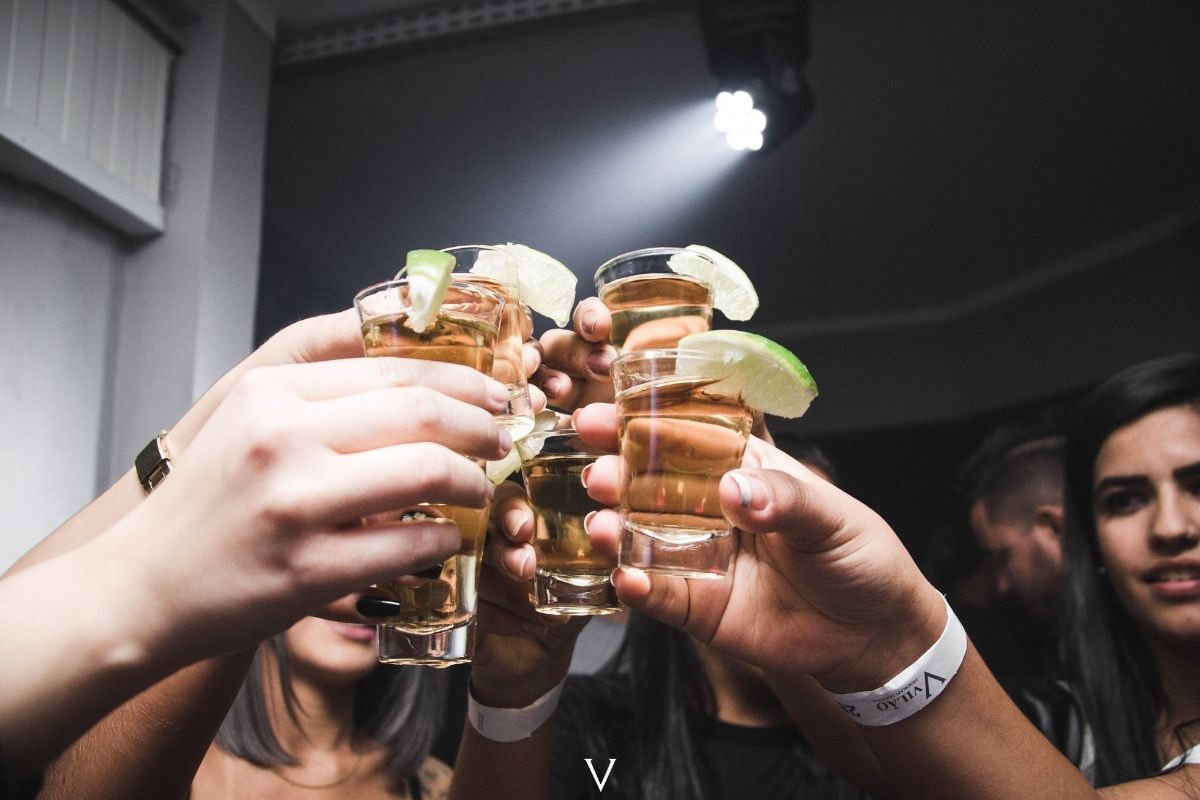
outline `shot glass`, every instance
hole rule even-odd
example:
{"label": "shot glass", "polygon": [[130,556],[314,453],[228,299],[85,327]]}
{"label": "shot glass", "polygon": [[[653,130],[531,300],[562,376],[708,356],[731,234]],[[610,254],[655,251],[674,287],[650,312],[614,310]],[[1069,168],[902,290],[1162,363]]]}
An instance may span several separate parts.
{"label": "shot glass", "polygon": [[[622,352],[675,347],[685,335],[710,330],[713,307],[712,292],[708,285],[694,278],[676,273],[668,265],[671,257],[685,251],[679,248],[649,248],[630,252],[614,257],[599,267],[594,278],[598,296],[613,316],[609,343]],[[689,258],[708,258],[700,254],[689,252]]]}
{"label": "shot glass", "polygon": [[584,525],[586,515],[603,507],[590,498],[581,478],[582,471],[602,454],[588,447],[574,430],[568,427],[548,432],[533,432],[526,441],[528,445],[541,445],[540,451],[522,465],[522,473],[535,517],[535,531],[532,543],[536,552],[537,566],[533,582],[534,607],[541,613],[561,615],[603,615],[615,613],[621,608],[610,580],[611,573],[617,566],[615,560],[593,550]]}
{"label": "shot glass", "polygon": [[719,578],[727,572],[735,547],[731,524],[724,518],[719,501],[719,483],[725,472],[740,466],[753,420],[752,410],[739,398],[716,391],[719,378],[690,374],[694,369],[680,370],[680,365],[702,363],[705,356],[695,351],[668,349],[627,353],[615,360],[612,367],[619,421],[620,501],[623,527],[619,550],[619,564],[648,571],[697,578]]}
{"label": "shot glass", "polygon": [[522,323],[525,312],[521,304],[519,282],[509,283],[494,278],[473,274],[468,271],[481,259],[494,258],[500,260],[510,260],[514,257],[499,248],[479,245],[445,247],[443,251],[455,257],[454,280],[483,287],[499,294],[505,302],[496,344],[492,376],[508,387],[507,410],[497,417],[497,423],[508,431],[514,442],[520,439],[533,429],[534,417],[524,368]]}
{"label": "shot glass", "polygon": [[448,630],[425,634],[409,633],[388,625],[378,626],[377,655],[381,663],[397,665],[418,665],[440,669],[456,664],[469,662],[474,655],[476,622],[472,620],[467,624]]}
{"label": "shot glass", "polygon": [[[434,323],[428,330],[418,333],[409,325],[410,307],[407,281],[401,279],[378,284],[363,290],[354,298],[361,322],[366,356],[394,356],[460,364],[490,375],[493,367],[493,352],[504,306],[504,298],[487,288],[458,282],[451,283]],[[479,575],[489,510],[441,504],[423,503],[368,518],[367,522],[420,520],[456,524],[461,534],[460,551],[445,561],[434,577],[404,576],[376,586],[381,593],[401,604],[401,610],[382,624],[379,642],[394,640],[385,628],[404,633],[422,635],[442,633],[470,624],[475,617]],[[396,657],[390,663],[427,663],[428,655],[425,660],[406,662]]]}

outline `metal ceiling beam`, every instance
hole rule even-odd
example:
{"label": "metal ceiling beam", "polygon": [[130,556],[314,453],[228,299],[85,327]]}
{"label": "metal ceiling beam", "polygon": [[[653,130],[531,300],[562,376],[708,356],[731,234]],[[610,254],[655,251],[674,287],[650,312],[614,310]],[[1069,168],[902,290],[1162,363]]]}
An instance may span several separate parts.
{"label": "metal ceiling beam", "polygon": [[432,44],[441,41],[447,44],[475,38],[491,38],[509,31],[516,32],[535,26],[579,23],[596,15],[609,16],[652,11],[689,4],[685,2],[657,0],[471,0],[467,2],[437,3],[400,9],[393,12],[294,31],[280,31],[276,49],[276,66],[294,67],[315,62]]}

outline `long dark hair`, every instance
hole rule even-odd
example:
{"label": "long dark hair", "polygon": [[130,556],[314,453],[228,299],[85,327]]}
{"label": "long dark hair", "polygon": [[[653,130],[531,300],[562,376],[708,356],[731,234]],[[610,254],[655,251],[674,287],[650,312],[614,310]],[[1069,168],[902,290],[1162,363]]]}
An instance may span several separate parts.
{"label": "long dark hair", "polygon": [[1156,745],[1156,727],[1166,704],[1156,668],[1142,631],[1119,600],[1110,582],[1100,574],[1101,563],[1093,501],[1093,470],[1100,448],[1114,431],[1154,411],[1200,401],[1200,354],[1182,353],[1134,365],[1102,383],[1081,402],[1069,427],[1066,450],[1066,507],[1064,621],[1064,662],[1077,689],[1084,714],[1096,737],[1096,786],[1111,785],[1155,773],[1162,767]]}
{"label": "long dark hair", "polygon": [[[357,682],[355,695],[354,728],[356,733],[382,744],[389,750],[385,766],[393,791],[400,791],[428,755],[436,737],[443,701],[442,681],[435,671],[421,668],[381,665]],[[283,693],[285,710],[293,720],[297,719],[295,696],[291,689],[290,668],[284,637],[281,633],[260,646],[245,680],[216,737],[217,744],[228,753],[261,767],[268,767],[279,764],[294,765],[298,761],[279,742],[269,723],[264,679],[272,661]],[[265,658],[265,651],[270,651],[271,659]]]}

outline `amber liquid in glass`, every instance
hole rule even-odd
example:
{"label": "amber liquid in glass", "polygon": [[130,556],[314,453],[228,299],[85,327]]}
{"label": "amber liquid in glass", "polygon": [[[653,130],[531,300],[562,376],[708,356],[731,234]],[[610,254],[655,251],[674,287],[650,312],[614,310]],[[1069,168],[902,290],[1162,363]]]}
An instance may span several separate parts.
{"label": "amber liquid in glass", "polygon": [[612,315],[610,341],[618,350],[628,351],[675,347],[683,336],[710,329],[712,313],[711,292],[705,284],[686,276],[657,273],[624,277],[606,284],[598,295]]}
{"label": "amber liquid in glass", "polygon": [[504,298],[504,306],[495,346],[492,376],[508,388],[508,399],[505,412],[496,416],[496,423],[506,430],[514,441],[522,438],[532,430],[534,425],[534,415],[524,372],[522,325],[523,310],[516,290],[504,283],[490,278],[464,273],[455,273],[454,279],[494,291]]}
{"label": "amber liquid in glass", "polygon": [[535,457],[524,469],[527,488],[535,513],[536,526],[533,544],[537,551],[538,570],[566,582],[588,585],[607,581],[616,564],[613,560],[592,551],[590,541],[584,527],[584,519],[590,512],[600,510],[603,506],[591,499],[579,476],[587,465],[595,461],[595,456],[563,454]]}
{"label": "amber liquid in glass", "polygon": [[617,396],[621,462],[621,497],[625,528],[674,544],[701,541],[715,535],[728,535],[732,529],[721,512],[718,487],[724,472],[739,467],[752,425],[752,411],[739,400],[709,391],[713,378],[666,377],[633,387]]}
{"label": "amber liquid in glass", "polygon": [[[460,551],[445,561],[437,578],[426,579],[409,576],[378,585],[389,597],[401,603],[402,609],[396,616],[387,618],[384,623],[409,633],[427,634],[450,629],[469,622],[476,608],[479,569],[490,508],[475,509],[441,504],[420,504],[410,508],[371,517],[369,521],[421,518],[452,521],[458,524],[461,535]],[[368,356],[393,356],[452,363],[470,367],[486,374],[491,372],[496,328],[477,318],[442,312],[428,330],[419,334],[408,326],[406,314],[373,319],[362,325],[364,347]]]}

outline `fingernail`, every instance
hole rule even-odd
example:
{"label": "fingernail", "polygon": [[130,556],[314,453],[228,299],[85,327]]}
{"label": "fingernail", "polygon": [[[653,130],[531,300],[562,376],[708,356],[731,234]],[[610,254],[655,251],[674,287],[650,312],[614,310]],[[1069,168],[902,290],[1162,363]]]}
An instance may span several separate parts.
{"label": "fingernail", "polygon": [[532,522],[532,515],[523,509],[518,508],[511,511],[505,515],[504,520],[506,531],[510,538],[515,538],[526,524]]}
{"label": "fingernail", "polygon": [[508,388],[503,384],[494,380],[488,380],[488,398],[495,404],[506,405],[508,401]]}
{"label": "fingernail", "polygon": [[532,577],[531,561],[533,561],[532,553],[528,550],[524,550],[521,554],[521,559],[519,567],[514,574],[518,577],[523,578],[528,577]]}
{"label": "fingernail", "polygon": [[588,486],[588,477],[594,466],[594,463],[589,463],[581,470],[580,477],[580,481],[585,490]]}
{"label": "fingernail", "polygon": [[588,513],[584,518],[583,522],[585,533],[589,533],[587,534],[590,535],[589,527],[591,522],[594,517],[598,512],[594,510]]}
{"label": "fingernail", "polygon": [[[738,487],[741,506],[755,510],[761,510],[766,507],[768,499],[766,489],[757,481],[732,471],[729,475]],[[754,489],[757,484],[760,490],[756,493]]]}
{"label": "fingernail", "polygon": [[547,395],[557,397],[564,393],[566,389],[565,383],[561,378],[555,377],[550,377],[543,384],[543,390]]}
{"label": "fingernail", "polygon": [[512,444],[511,435],[503,428],[499,428],[498,439],[498,444],[502,455],[506,455],[511,450]]}
{"label": "fingernail", "polygon": [[424,579],[438,579],[441,575],[443,564],[439,563],[413,573],[413,576]]}
{"label": "fingernail", "polygon": [[368,595],[360,598],[356,603],[356,610],[362,617],[389,617],[397,615],[401,609],[401,604],[395,601]]}
{"label": "fingernail", "polygon": [[612,353],[606,349],[590,353],[587,358],[587,364],[589,369],[595,374],[601,376],[605,376],[609,374],[612,360]]}
{"label": "fingernail", "polygon": [[594,333],[595,327],[598,321],[598,316],[595,311],[589,310],[581,317],[580,324],[583,333],[590,335]]}

